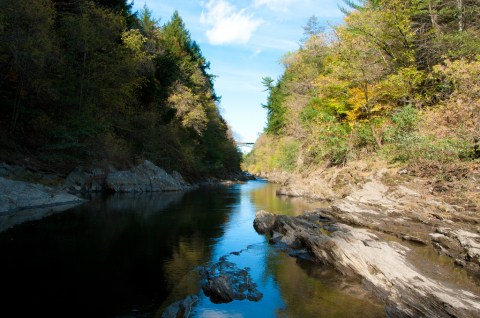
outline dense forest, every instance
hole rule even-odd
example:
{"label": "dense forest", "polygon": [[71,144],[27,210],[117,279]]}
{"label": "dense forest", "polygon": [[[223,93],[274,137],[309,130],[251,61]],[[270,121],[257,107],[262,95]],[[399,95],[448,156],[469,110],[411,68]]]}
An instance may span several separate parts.
{"label": "dense forest", "polygon": [[0,103],[2,107],[0,118],[0,139],[1,159],[26,156],[60,169],[69,169],[79,164],[114,164],[122,167],[148,158],[168,170],[178,170],[192,177],[207,175],[219,175],[238,170],[241,158],[226,123],[219,113],[218,104],[220,99],[215,93],[213,84],[214,76],[209,73],[209,65],[196,42],[192,40],[188,30],[177,12],[163,25],[152,16],[152,12],[145,6],[140,12],[132,12],[132,4],[125,0],[0,0]]}
{"label": "dense forest", "polygon": [[320,26],[317,18],[312,16],[305,27],[305,37],[299,50],[288,54],[282,60],[285,70],[280,79],[264,78],[264,84],[269,93],[268,101],[264,106],[268,111],[268,123],[264,133],[257,142],[254,150],[246,159],[246,167],[252,172],[267,172],[275,170],[295,171],[314,166],[342,165],[349,161],[367,158],[381,158],[393,163],[438,164],[450,164],[475,160],[480,158],[480,10],[479,0],[374,0],[354,1],[344,0],[342,10],[345,14],[344,22],[327,31]]}

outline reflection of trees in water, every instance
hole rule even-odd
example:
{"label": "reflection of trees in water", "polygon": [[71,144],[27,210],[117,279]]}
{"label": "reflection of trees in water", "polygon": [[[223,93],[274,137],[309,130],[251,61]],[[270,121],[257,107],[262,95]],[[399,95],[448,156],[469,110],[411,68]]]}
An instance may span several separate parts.
{"label": "reflection of trees in water", "polygon": [[277,196],[276,191],[280,186],[273,184],[269,184],[263,187],[251,191],[252,199],[256,206],[272,213],[290,215],[300,215],[304,211],[313,209],[322,205],[320,202],[310,202],[304,198],[295,198],[284,196]]}
{"label": "reflection of trees in water", "polygon": [[379,304],[374,304],[370,294],[362,289],[360,282],[345,278],[330,268],[301,261],[289,256],[284,252],[271,253],[267,261],[267,272],[274,276],[286,306],[277,312],[277,317],[385,317],[383,307]]}
{"label": "reflection of trees in water", "polygon": [[[228,207],[238,202],[238,195],[224,195],[223,190],[203,192],[203,191],[133,195],[121,195],[99,198],[68,211],[50,216],[38,221],[25,223],[0,234],[0,248],[3,254],[0,271],[12,273],[2,280],[2,287],[9,290],[9,296],[4,300],[10,305],[4,308],[4,313],[15,310],[17,316],[25,316],[40,312],[48,312],[52,318],[68,312],[71,317],[106,316],[127,312],[132,308],[142,308],[145,304],[162,303],[174,291],[186,294],[195,288],[195,279],[186,278],[193,268],[209,258],[213,241],[222,235],[222,226],[228,219]],[[52,299],[57,300],[52,308]],[[72,313],[71,308],[78,308]]]}
{"label": "reflection of trees in water", "polygon": [[219,188],[214,191],[210,190],[196,192],[191,197],[187,196],[182,203],[181,213],[177,214],[177,219],[169,226],[177,228],[176,233],[172,238],[171,253],[169,258],[164,263],[163,267],[165,278],[169,291],[169,295],[163,302],[156,314],[156,317],[160,317],[164,308],[175,301],[182,299],[189,295],[197,294],[200,290],[199,281],[195,268],[208,262],[212,256],[212,247],[216,239],[223,235],[222,226],[228,222],[231,211],[229,207],[236,204],[240,200],[239,193],[227,194],[228,189]]}

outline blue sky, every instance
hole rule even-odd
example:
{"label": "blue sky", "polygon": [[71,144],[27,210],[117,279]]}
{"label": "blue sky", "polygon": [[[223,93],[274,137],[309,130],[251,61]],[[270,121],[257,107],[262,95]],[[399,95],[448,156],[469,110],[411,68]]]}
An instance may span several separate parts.
{"label": "blue sky", "polygon": [[303,34],[303,27],[312,15],[318,17],[322,24],[338,24],[343,17],[337,5],[341,0],[207,0],[203,1],[183,0],[135,0],[134,9],[138,10],[145,4],[152,10],[155,18],[159,18],[161,24],[167,22],[175,10],[179,12],[194,40],[199,44],[206,59],[211,62],[211,73],[217,76],[215,83],[216,93],[222,97],[220,106],[223,116],[232,128],[237,139],[253,143],[266,126],[266,111],[260,106],[266,102],[267,95],[261,83],[262,77],[269,76],[276,79],[282,74],[283,68],[279,62],[282,56],[288,52],[297,50]]}

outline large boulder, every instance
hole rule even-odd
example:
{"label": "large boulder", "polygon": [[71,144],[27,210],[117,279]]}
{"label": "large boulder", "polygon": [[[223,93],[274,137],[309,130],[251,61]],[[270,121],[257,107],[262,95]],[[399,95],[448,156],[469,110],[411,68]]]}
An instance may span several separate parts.
{"label": "large boulder", "polygon": [[79,203],[84,200],[76,196],[39,184],[29,183],[21,181],[16,181],[0,177],[0,213],[3,212],[13,211],[28,208],[47,206],[51,206],[76,202]]}
{"label": "large boulder", "polygon": [[127,171],[116,171],[108,174],[105,181],[105,186],[107,191],[116,192],[148,192],[171,191],[175,191],[184,190],[190,188],[190,185],[184,181],[180,174],[175,172],[171,175],[151,162],[147,160],[145,162]]}

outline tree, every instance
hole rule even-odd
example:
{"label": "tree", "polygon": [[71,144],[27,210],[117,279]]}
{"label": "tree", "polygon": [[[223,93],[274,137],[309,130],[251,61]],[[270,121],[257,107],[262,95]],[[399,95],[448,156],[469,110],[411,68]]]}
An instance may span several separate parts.
{"label": "tree", "polygon": [[307,24],[303,27],[304,31],[304,37],[302,40],[303,43],[307,42],[307,40],[314,36],[316,36],[324,31],[324,28],[320,23],[319,19],[314,15],[308,19]]}
{"label": "tree", "polygon": [[267,126],[265,130],[268,134],[281,135],[285,126],[286,122],[285,116],[286,110],[285,106],[283,104],[286,95],[282,91],[282,86],[283,78],[279,79],[274,86],[274,80],[269,77],[263,77],[262,82],[269,94],[267,99],[267,103],[261,106],[267,110]]}
{"label": "tree", "polygon": [[20,0],[16,1],[10,0],[5,0],[0,3],[0,9],[2,13],[3,27],[0,36],[0,56],[3,56],[1,68],[2,74],[6,74],[6,80],[2,82],[3,104],[8,106],[6,111],[10,116],[10,121],[2,123],[9,127],[12,134],[16,133],[19,125],[25,123],[27,119],[21,117],[34,110],[35,105],[53,99],[53,94],[50,86],[51,82],[45,77],[50,71],[50,66],[54,59],[55,38],[51,36],[54,23],[54,10],[53,3],[49,0]]}

